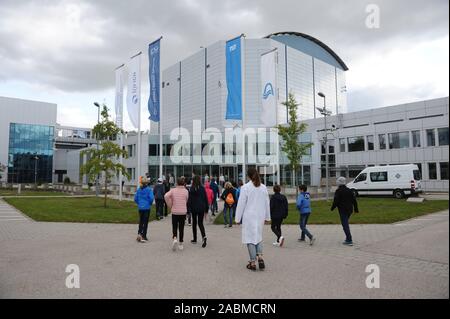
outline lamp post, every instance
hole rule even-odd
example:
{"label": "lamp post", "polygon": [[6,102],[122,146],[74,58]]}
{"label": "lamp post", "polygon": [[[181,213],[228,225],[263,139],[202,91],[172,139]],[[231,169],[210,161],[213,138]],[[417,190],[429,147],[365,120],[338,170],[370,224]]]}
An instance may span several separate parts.
{"label": "lamp post", "polygon": [[322,108],[316,107],[316,108],[324,117],[324,135],[323,142],[325,149],[325,155],[326,159],[325,163],[326,177],[326,201],[330,200],[329,199],[329,169],[328,148],[328,144],[327,146],[328,139],[327,116],[331,115],[331,111],[326,110],[326,97],[324,93],[320,92],[319,91],[318,96],[322,97],[324,102],[324,107]]}
{"label": "lamp post", "polygon": [[37,188],[37,165],[39,158],[36,154],[33,159],[35,160],[35,188]]}
{"label": "lamp post", "polygon": [[[98,102],[94,102],[94,105],[97,107],[98,111],[98,117],[97,124],[99,124],[100,120],[100,104]],[[97,174],[96,183],[96,195],[98,198],[99,194],[99,174]],[[96,134],[96,148],[98,152],[99,150],[99,145],[98,138],[98,134]]]}

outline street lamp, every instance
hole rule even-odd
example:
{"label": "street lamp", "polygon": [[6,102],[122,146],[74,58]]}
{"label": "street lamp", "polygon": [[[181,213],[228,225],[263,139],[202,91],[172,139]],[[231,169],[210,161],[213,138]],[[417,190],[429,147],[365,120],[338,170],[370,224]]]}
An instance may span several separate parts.
{"label": "street lamp", "polygon": [[328,148],[328,144],[327,146],[328,139],[327,116],[331,116],[331,111],[326,110],[326,97],[324,93],[320,92],[318,92],[318,96],[322,97],[324,101],[324,105],[323,108],[316,107],[316,108],[324,117],[324,137],[323,142],[325,149],[326,165],[325,163],[326,177],[326,201],[330,200],[329,199],[329,169]]}
{"label": "street lamp", "polygon": [[35,160],[35,188],[37,188],[37,165],[39,158],[36,154],[33,159]]}
{"label": "street lamp", "polygon": [[[96,183],[96,195],[98,198],[99,194],[99,174],[97,174]],[[99,124],[100,120],[100,104],[98,102],[94,102],[94,104],[98,109],[98,119],[97,124]],[[96,134],[96,148],[98,152],[99,150],[99,145],[98,138],[98,134]]]}

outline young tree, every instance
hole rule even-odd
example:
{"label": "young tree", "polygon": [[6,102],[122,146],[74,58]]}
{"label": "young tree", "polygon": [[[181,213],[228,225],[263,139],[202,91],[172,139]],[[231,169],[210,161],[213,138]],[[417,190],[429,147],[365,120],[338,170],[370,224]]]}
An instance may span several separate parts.
{"label": "young tree", "polygon": [[0,161],[0,181],[2,178],[2,173],[5,171],[6,167],[7,166],[3,165]]}
{"label": "young tree", "polygon": [[303,123],[298,123],[297,116],[298,103],[297,102],[294,95],[290,92],[288,96],[288,101],[282,103],[288,108],[289,117],[287,126],[282,125],[278,125],[278,135],[284,140],[284,144],[281,146],[281,150],[285,153],[289,161],[292,170],[293,184],[297,192],[296,179],[296,172],[299,167],[301,162],[301,158],[309,153],[309,149],[312,147],[313,143],[299,143],[299,137],[307,130],[307,124]]}
{"label": "young tree", "polygon": [[80,168],[80,172],[87,175],[91,183],[100,174],[102,174],[104,179],[104,188],[105,192],[104,197],[104,207],[106,207],[107,199],[107,188],[111,177],[116,176],[121,172],[125,176],[128,178],[130,177],[125,167],[117,161],[121,155],[126,159],[128,156],[127,152],[121,149],[119,145],[114,142],[118,134],[123,132],[114,122],[109,120],[108,107],[103,103],[103,109],[101,113],[101,122],[94,126],[93,133],[100,145],[98,149],[90,148],[81,152],[83,155],[87,155],[88,161]]}

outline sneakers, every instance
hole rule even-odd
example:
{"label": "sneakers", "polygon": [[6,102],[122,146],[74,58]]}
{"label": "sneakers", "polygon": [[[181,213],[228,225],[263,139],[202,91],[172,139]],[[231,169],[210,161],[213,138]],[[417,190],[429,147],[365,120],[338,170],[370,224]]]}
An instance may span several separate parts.
{"label": "sneakers", "polygon": [[282,247],[284,243],[284,239],[285,240],[283,236],[281,236],[279,240],[279,247]]}
{"label": "sneakers", "polygon": [[176,250],[176,246],[178,242],[176,238],[174,238],[172,244],[172,250],[175,251]]}
{"label": "sneakers", "polygon": [[207,237],[204,237],[203,240],[202,244],[202,248],[205,248],[207,244]]}
{"label": "sneakers", "polygon": [[192,245],[193,244],[197,244],[197,241],[195,240],[191,240]]}
{"label": "sneakers", "polygon": [[142,240],[142,236],[140,235],[138,235],[136,239],[137,242],[141,242]]}
{"label": "sneakers", "polygon": [[279,247],[280,245],[280,243],[279,242],[275,242],[274,241],[273,246]]}
{"label": "sneakers", "polygon": [[310,245],[312,246],[316,240],[316,238],[315,237],[311,237],[310,240]]}
{"label": "sneakers", "polygon": [[184,248],[183,243],[180,242],[178,245],[178,248],[181,252]]}
{"label": "sneakers", "polygon": [[299,238],[298,241],[301,242],[305,242],[305,239],[301,238]]}
{"label": "sneakers", "polygon": [[228,228],[230,226],[227,224],[223,226],[225,227],[223,228]]}
{"label": "sneakers", "polygon": [[349,246],[353,246],[353,242],[351,241],[345,241],[341,244]]}

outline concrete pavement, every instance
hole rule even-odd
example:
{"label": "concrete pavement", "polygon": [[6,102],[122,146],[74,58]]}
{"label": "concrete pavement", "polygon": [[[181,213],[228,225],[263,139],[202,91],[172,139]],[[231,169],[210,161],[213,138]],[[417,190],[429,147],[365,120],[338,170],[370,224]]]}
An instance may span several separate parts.
{"label": "concrete pavement", "polygon": [[[264,250],[267,269],[263,272],[250,272],[245,268],[248,258],[247,250],[241,243],[241,229],[237,226],[230,229],[206,223],[208,246],[204,249],[189,242],[192,237],[191,227],[185,227],[185,251],[171,252],[170,247],[171,227],[170,218],[149,223],[149,242],[145,244],[136,243],[135,236],[137,229],[136,225],[106,224],[57,223],[34,222],[0,200],[0,298],[258,298],[449,298],[449,212],[445,211],[390,225],[351,225],[356,246],[347,248],[341,244],[344,237],[341,227],[336,225],[311,225],[309,230],[319,238],[314,246],[297,242],[299,230],[297,226],[282,226],[286,240],[285,247],[278,248],[271,245],[274,238],[268,225],[264,231]],[[77,264],[80,268],[80,289],[68,289],[65,285],[67,264]],[[365,271],[368,264],[377,264],[380,269],[380,289],[367,289],[365,282],[368,275]]]}

